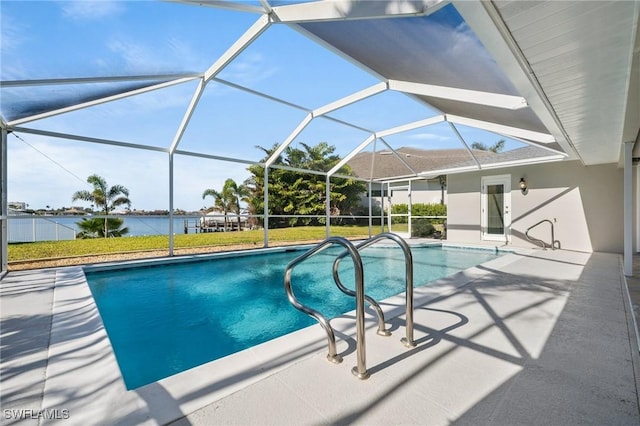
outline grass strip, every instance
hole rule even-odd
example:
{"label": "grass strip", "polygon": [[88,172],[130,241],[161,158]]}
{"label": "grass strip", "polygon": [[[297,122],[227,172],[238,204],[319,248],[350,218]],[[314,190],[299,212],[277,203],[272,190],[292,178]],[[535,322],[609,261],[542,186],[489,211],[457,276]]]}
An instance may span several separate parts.
{"label": "grass strip", "polygon": [[[10,243],[8,247],[8,261],[13,262],[44,259],[142,251],[167,250],[169,243],[169,236],[141,236],[114,238],[104,238],[22,243]],[[224,246],[242,244],[254,244],[261,247],[264,239],[264,232],[260,230],[238,232],[222,232],[191,234],[178,234],[174,236],[174,249],[214,246]],[[300,242],[325,239],[326,230],[324,226],[309,226],[307,227],[281,228],[269,230],[269,241],[278,242]],[[351,238],[368,237],[368,226],[331,226],[331,235],[337,235]]]}

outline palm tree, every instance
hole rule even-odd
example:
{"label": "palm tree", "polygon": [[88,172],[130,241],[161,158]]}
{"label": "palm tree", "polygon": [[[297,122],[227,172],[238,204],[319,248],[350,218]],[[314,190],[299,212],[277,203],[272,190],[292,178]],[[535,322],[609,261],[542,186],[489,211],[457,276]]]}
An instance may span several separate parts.
{"label": "palm tree", "polygon": [[506,140],[502,139],[490,146],[488,146],[481,142],[474,142],[471,144],[471,148],[474,149],[485,151],[489,151],[494,153],[498,153],[503,150],[505,143],[505,141]]}
{"label": "palm tree", "polygon": [[120,218],[107,218],[108,228],[107,234],[105,234],[105,227],[102,219],[98,218],[94,218],[86,219],[86,218],[76,224],[81,228],[81,232],[77,236],[83,239],[101,237],[120,237],[128,233],[130,229],[127,227],[121,228],[124,220]]}
{"label": "palm tree", "polygon": [[[87,182],[94,187],[92,191],[84,190],[77,191],[73,194],[72,201],[80,200],[90,202],[95,205],[97,210],[101,212],[105,215],[102,235],[105,239],[110,236],[118,236],[128,232],[128,229],[119,231],[115,230],[110,231],[110,224],[107,215],[119,206],[130,206],[129,190],[121,185],[108,186],[104,178],[95,174],[87,177]],[[122,223],[118,224],[111,220],[111,226],[119,227]]]}
{"label": "palm tree", "polygon": [[240,201],[247,202],[249,197],[251,193],[248,187],[242,184],[238,185],[234,180],[229,178],[225,182],[223,189],[223,192],[228,189],[229,196],[233,198],[233,202],[232,202],[230,207],[235,210],[235,212],[237,215],[238,226],[238,230],[242,229],[241,228],[241,214]]}
{"label": "palm tree", "polygon": [[227,225],[227,215],[231,208],[232,197],[230,192],[227,190],[226,192],[224,188],[221,192],[213,189],[206,189],[203,193],[202,197],[203,199],[209,196],[214,197],[214,206],[223,212],[224,216],[224,227],[226,231]]}
{"label": "palm tree", "polygon": [[214,199],[214,206],[218,207],[223,212],[224,216],[225,230],[227,227],[227,214],[230,212],[235,212],[238,219],[238,230],[240,230],[241,224],[241,220],[240,201],[246,201],[250,193],[249,189],[244,185],[238,185],[232,178],[227,178],[221,191],[219,191],[212,189],[206,189],[203,193],[202,197],[203,199],[207,196],[212,196]]}

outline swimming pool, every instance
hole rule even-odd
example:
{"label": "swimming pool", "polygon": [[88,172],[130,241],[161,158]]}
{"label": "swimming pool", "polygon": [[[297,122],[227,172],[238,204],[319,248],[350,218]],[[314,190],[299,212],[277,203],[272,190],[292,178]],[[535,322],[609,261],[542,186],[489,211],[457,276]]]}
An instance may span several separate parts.
{"label": "swimming pool", "polygon": [[[213,258],[206,260],[103,271],[87,271],[85,275],[108,334],[127,388],[133,389],[313,324],[314,320],[293,308],[288,302],[283,285],[284,270],[289,262],[305,251],[301,250],[280,250],[267,253]],[[329,318],[355,309],[355,300],[336,290],[332,274],[333,259],[344,249],[337,247],[328,249],[300,265],[294,271],[292,278],[293,287],[299,300],[306,305],[319,310]],[[418,286],[497,257],[495,251],[454,249],[432,246],[414,247],[412,251],[414,262],[414,284]],[[366,293],[378,301],[405,291],[404,257],[400,249],[393,247],[372,247],[362,250]],[[345,259],[340,266],[340,276],[344,285],[353,289],[353,266]]]}

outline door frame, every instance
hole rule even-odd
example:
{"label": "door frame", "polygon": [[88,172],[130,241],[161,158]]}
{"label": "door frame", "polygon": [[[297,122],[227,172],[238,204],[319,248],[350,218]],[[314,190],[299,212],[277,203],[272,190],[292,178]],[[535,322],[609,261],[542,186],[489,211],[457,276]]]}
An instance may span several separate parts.
{"label": "door frame", "polygon": [[[500,241],[505,243],[509,243],[511,239],[511,174],[504,175],[482,176],[481,181],[481,239],[485,241]],[[500,185],[501,183],[504,187],[503,222],[504,230],[503,234],[491,234],[487,232],[488,226],[488,204],[489,198],[487,192],[488,185]]]}
{"label": "door frame", "polygon": [[[412,194],[411,181],[393,182],[387,182],[388,206],[388,231],[394,233],[403,238],[411,238],[411,226]],[[407,191],[408,205],[408,212],[405,214],[392,214],[391,211],[393,204],[392,198],[394,191]],[[393,230],[392,223],[392,217],[406,217],[407,221],[407,231],[401,231]]]}

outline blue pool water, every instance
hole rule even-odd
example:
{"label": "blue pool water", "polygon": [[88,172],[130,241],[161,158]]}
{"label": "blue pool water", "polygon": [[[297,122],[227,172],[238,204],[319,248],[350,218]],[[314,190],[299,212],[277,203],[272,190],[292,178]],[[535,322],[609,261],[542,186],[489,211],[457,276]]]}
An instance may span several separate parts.
{"label": "blue pool water", "polygon": [[[283,282],[286,265],[304,251],[286,251],[116,270],[87,272],[86,277],[104,323],[127,387],[133,389],[313,324],[314,320],[293,308],[287,300]],[[355,309],[355,299],[344,295],[336,289],[332,275],[333,260],[342,249],[337,247],[326,250],[297,266],[293,271],[292,282],[295,294],[302,303],[314,308],[330,318]],[[400,248],[372,247],[362,251],[366,293],[378,301],[405,291],[405,272],[404,257]],[[493,251],[449,249],[438,247],[412,247],[414,262],[414,285],[419,286],[497,257]],[[350,258],[345,258],[340,265],[340,277],[345,286],[354,289],[354,274]]]}

